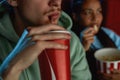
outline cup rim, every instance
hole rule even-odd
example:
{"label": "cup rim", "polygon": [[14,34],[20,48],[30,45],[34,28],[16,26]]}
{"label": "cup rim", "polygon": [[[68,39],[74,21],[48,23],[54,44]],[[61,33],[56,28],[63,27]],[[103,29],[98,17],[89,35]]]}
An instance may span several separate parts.
{"label": "cup rim", "polygon": [[[119,50],[116,48],[104,48],[97,50],[94,54],[95,59],[101,62],[108,62],[112,63],[116,62],[120,62],[120,60],[110,61],[108,61],[106,60],[107,61],[99,59],[97,57],[98,52],[105,50],[115,50],[120,52],[120,50]],[[120,54],[119,53],[119,55],[120,55]]]}
{"label": "cup rim", "polygon": [[65,30],[54,30],[56,31],[51,31],[48,33],[64,33],[71,34],[69,31]]}

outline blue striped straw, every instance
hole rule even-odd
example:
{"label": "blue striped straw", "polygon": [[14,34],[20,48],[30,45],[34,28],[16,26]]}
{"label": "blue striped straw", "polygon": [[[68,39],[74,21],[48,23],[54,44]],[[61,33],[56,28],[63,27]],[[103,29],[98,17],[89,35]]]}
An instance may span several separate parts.
{"label": "blue striped straw", "polygon": [[28,32],[29,31],[25,30],[24,31],[16,46],[11,53],[7,56],[3,62],[0,67],[0,76],[8,66],[10,62],[19,52],[23,47],[24,49],[24,47],[28,41],[28,39],[26,39],[26,34],[27,36]]}

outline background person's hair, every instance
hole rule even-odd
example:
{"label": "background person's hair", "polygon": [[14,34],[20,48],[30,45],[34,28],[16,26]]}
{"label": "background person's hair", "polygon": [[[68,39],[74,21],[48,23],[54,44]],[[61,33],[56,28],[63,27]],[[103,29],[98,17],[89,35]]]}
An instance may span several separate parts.
{"label": "background person's hair", "polygon": [[[80,13],[80,12],[82,8],[81,8],[84,2],[85,1],[87,0],[71,0],[71,8],[72,12],[79,13]],[[100,3],[104,2],[102,1],[104,0],[97,0],[101,2]]]}

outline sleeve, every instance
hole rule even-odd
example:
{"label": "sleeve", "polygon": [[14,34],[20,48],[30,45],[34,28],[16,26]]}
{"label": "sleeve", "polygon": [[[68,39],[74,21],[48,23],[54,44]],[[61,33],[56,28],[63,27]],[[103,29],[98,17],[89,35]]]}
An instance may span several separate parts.
{"label": "sleeve", "polygon": [[115,44],[120,51],[120,36],[118,35],[113,31],[109,29],[105,28],[102,29],[106,32],[107,36],[108,34],[109,36]]}
{"label": "sleeve", "polygon": [[72,37],[71,41],[71,47],[70,45],[71,49],[71,70],[72,80],[91,80],[91,73],[90,73],[88,64],[86,58],[85,52],[80,42],[80,41],[77,36],[73,33],[72,34],[73,39]]}

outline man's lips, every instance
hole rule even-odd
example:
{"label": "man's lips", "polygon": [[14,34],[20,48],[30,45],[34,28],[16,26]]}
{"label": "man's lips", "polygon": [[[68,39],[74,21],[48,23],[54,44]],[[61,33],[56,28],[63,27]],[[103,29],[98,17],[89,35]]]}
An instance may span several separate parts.
{"label": "man's lips", "polygon": [[60,13],[58,12],[54,12],[52,13],[48,16],[50,20],[55,20],[59,18],[60,17]]}
{"label": "man's lips", "polygon": [[53,11],[55,12],[50,12],[48,16],[48,18],[50,22],[50,23],[55,24],[57,24],[58,20],[60,16],[60,11]]}

